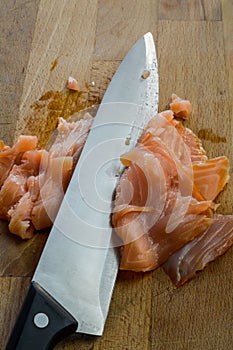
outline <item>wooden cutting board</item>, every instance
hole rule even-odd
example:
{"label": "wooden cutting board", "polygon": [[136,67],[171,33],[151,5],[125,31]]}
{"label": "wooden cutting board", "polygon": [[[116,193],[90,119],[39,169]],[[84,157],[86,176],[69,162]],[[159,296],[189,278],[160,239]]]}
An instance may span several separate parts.
{"label": "wooden cutting board", "polygon": [[[90,0],[46,0],[24,1],[9,0],[0,2],[0,139],[11,144],[20,133],[37,134],[41,147],[46,144],[59,116],[67,117],[79,110],[99,102],[113,74],[130,47],[147,31],[151,31],[155,39],[158,55],[160,78],[160,111],[166,107],[172,92],[191,100],[193,107],[192,117],[187,123],[201,138],[209,156],[227,155],[233,166],[233,114],[233,3],[229,0],[189,0],[185,1],[173,0]],[[58,344],[55,349],[110,350],[176,350],[191,349],[196,350],[231,349],[233,342],[233,268],[233,248],[225,255],[209,265],[196,279],[179,289],[175,289],[168,278],[161,269],[146,274],[125,272],[119,273],[103,337],[97,339],[86,336],[75,335]],[[0,226],[0,350],[4,347],[22,302],[47,237],[48,230],[38,234],[31,240],[25,243],[9,234],[6,223],[2,222]],[[218,199],[221,213],[232,213],[233,178]],[[69,93],[65,87],[67,78],[71,75],[79,80],[82,93]],[[94,87],[88,86],[91,81],[96,82]]]}

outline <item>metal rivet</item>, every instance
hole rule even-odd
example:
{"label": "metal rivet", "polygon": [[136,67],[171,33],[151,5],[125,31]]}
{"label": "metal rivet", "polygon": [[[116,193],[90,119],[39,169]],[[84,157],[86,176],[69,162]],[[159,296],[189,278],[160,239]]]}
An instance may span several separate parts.
{"label": "metal rivet", "polygon": [[39,313],[34,316],[34,324],[39,328],[43,328],[47,327],[47,326],[49,323],[49,317],[44,313]]}

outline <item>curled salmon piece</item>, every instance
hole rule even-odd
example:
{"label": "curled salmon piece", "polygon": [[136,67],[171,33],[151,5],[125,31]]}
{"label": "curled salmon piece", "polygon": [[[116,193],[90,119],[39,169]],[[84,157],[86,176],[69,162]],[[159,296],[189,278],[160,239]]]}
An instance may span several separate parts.
{"label": "curled salmon piece", "polygon": [[3,141],[1,141],[0,150],[0,189],[3,184],[10,172],[10,171],[14,164],[19,164],[23,153],[30,150],[35,150],[37,145],[37,137],[35,136],[29,136],[21,135],[13,146],[13,147],[6,146]]}
{"label": "curled salmon piece", "polygon": [[170,107],[172,111],[173,111],[175,116],[183,119],[187,119],[190,116],[191,112],[191,105],[190,101],[182,99],[175,94],[172,94],[171,98],[172,102],[170,103]]}
{"label": "curled salmon piece", "polygon": [[31,222],[31,214],[33,206],[33,203],[29,192],[26,192],[20,199],[19,201],[15,206],[10,209],[8,213],[10,217],[9,228],[10,232],[21,237],[23,239],[29,239],[33,237],[35,229]]}
{"label": "curled salmon piece", "polygon": [[77,80],[74,78],[70,76],[68,79],[67,84],[67,88],[70,90],[76,91],[80,91],[80,88]]}
{"label": "curled salmon piece", "polygon": [[203,270],[207,264],[226,252],[233,244],[233,215],[225,215],[215,214],[213,218],[213,223],[206,230],[193,240],[185,245],[185,246],[170,256],[163,266],[164,271],[168,274],[174,284],[178,287],[189,281],[195,277],[198,271]]}

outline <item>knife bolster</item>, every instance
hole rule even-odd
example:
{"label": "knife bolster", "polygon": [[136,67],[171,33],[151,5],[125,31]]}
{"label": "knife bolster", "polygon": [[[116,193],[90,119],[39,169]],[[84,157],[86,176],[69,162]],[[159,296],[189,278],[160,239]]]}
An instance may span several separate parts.
{"label": "knife bolster", "polygon": [[75,318],[69,313],[50,295],[36,282],[31,282],[30,287],[10,337],[5,350],[48,350],[53,348],[60,340],[73,333],[77,330],[78,324]]}

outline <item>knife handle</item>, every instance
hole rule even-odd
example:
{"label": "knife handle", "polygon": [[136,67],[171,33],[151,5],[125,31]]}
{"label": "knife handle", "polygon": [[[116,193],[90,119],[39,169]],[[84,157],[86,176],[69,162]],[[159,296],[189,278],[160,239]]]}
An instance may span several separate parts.
{"label": "knife handle", "polygon": [[10,337],[5,350],[47,350],[51,349],[63,338],[75,332],[78,325],[77,321],[52,297],[36,282],[31,282],[30,287]]}

